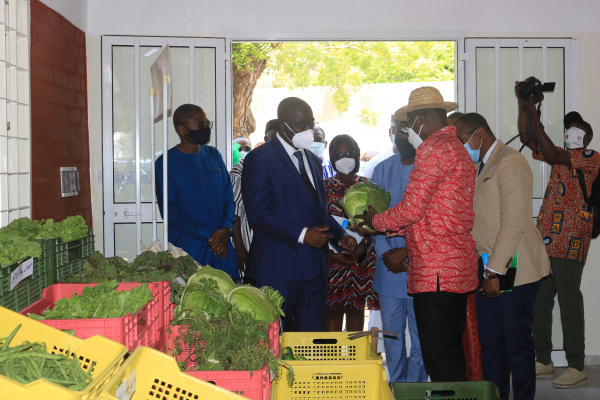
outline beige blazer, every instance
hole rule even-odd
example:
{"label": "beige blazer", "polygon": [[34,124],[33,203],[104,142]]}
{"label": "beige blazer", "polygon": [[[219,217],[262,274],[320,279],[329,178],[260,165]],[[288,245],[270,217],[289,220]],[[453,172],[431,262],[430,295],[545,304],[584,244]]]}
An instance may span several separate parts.
{"label": "beige blazer", "polygon": [[508,261],[514,256],[516,249],[518,256],[518,266],[515,281],[515,286],[534,282],[550,274],[550,263],[541,237],[536,227],[532,216],[533,176],[527,161],[522,154],[499,141],[476,180],[474,198],[475,218],[472,233],[478,253],[491,253],[487,267],[500,273],[506,273]]}

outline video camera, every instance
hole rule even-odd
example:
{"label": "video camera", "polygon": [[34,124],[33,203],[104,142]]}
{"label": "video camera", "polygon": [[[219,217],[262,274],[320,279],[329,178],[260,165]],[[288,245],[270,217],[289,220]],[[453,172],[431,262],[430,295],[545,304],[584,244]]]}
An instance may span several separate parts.
{"label": "video camera", "polygon": [[541,102],[544,98],[544,92],[553,92],[555,87],[555,82],[547,82],[542,84],[540,80],[532,76],[525,80],[517,83],[516,88],[519,97],[527,101],[533,93],[533,102],[537,104]]}
{"label": "video camera", "polygon": [[[541,103],[544,98],[544,92],[553,92],[555,87],[555,82],[547,82],[543,84],[538,79],[532,76],[525,80],[517,83],[515,87],[516,92],[519,97],[524,100],[529,100],[531,98],[536,105],[537,103],[537,116],[539,117],[541,113]],[[508,144],[525,132],[529,135],[530,139],[537,143],[531,121],[527,116],[528,126],[524,132],[520,132],[506,143]],[[525,142],[521,147],[519,151],[522,151],[525,145]]]}

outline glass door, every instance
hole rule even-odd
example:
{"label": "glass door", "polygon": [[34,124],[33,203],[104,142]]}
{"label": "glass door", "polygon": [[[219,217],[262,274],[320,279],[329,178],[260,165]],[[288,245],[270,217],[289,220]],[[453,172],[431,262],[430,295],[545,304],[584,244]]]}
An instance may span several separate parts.
{"label": "glass door", "polygon": [[[209,119],[215,121],[210,145],[217,147],[227,163],[227,149],[230,145],[226,138],[227,124],[225,105],[225,70],[226,48],[224,39],[137,37],[103,37],[102,43],[103,75],[103,112],[104,238],[104,252],[106,256],[119,256],[132,260],[140,251],[140,243],[149,244],[154,240],[152,221],[152,201],[154,194],[151,172],[152,164],[162,153],[162,120],[152,121],[150,115],[150,95],[151,81],[150,68],[165,46],[169,44],[171,61],[172,103],[173,109],[168,116],[168,149],[180,142],[172,123],[171,113],[181,104],[190,103],[198,105],[204,109]],[[151,149],[151,123],[155,128],[155,153]],[[162,241],[162,224],[159,222],[157,239]],[[160,222],[160,214],[156,211]]]}
{"label": "glass door", "polygon": [[[548,134],[557,146],[563,146],[563,117],[565,113],[577,109],[576,74],[577,68],[576,47],[573,39],[514,39],[474,38],[466,40],[465,70],[466,76],[466,112],[476,112],[484,116],[497,137],[505,143],[517,133],[517,123],[518,107],[514,92],[514,83],[535,75],[541,82],[556,82],[554,93],[546,93],[542,105],[542,121]],[[537,217],[543,198],[545,187],[549,179],[550,165],[533,159],[530,150],[524,149],[522,153],[527,158],[534,175],[534,194],[532,216]],[[521,144],[517,138],[509,146],[519,149]]]}
{"label": "glass door", "polygon": [[[542,105],[542,121],[549,136],[556,146],[562,146],[564,137],[563,118],[566,112],[578,109],[578,60],[576,40],[570,39],[475,39],[466,39],[465,71],[466,75],[466,112],[477,112],[484,116],[497,137],[505,143],[517,133],[517,123],[518,107],[514,92],[514,83],[535,75],[541,82],[556,82],[554,93],[546,93]],[[550,174],[551,168],[548,164],[532,159],[530,150],[526,148],[522,152],[530,164],[534,176],[533,205],[532,215],[535,220],[539,212]],[[562,333],[560,321],[559,307],[554,307],[552,335],[555,349],[562,349]],[[554,357],[556,366],[565,366],[564,352]],[[517,138],[509,146],[519,149],[521,145]]]}

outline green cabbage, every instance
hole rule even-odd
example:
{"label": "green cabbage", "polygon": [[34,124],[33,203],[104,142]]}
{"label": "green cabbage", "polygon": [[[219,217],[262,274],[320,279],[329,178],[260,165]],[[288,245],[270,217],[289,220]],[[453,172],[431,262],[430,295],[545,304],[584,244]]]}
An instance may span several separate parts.
{"label": "green cabbage", "polygon": [[203,278],[208,278],[212,279],[217,283],[218,287],[218,291],[222,296],[226,297],[229,293],[235,286],[235,285],[229,274],[221,270],[210,267],[212,266],[207,265],[198,270],[195,274],[191,276],[187,283],[189,285],[193,284]]}
{"label": "green cabbage", "polygon": [[208,317],[225,315],[230,311],[231,306],[219,292],[217,282],[209,278],[203,278],[186,286],[181,298],[181,304],[175,308],[175,319],[179,320],[187,318],[194,318],[199,313],[205,313]]}
{"label": "green cabbage", "polygon": [[257,320],[272,323],[280,315],[282,314],[279,309],[264,292],[257,288],[247,285],[237,287],[230,292],[227,298],[227,301],[241,310],[251,312]]}
{"label": "green cabbage", "polygon": [[354,215],[361,215],[368,210],[368,206],[372,205],[378,213],[386,211],[389,207],[391,199],[391,194],[377,185],[371,182],[362,182],[354,185],[349,189],[347,191],[344,197],[340,202],[349,221],[353,225],[361,223],[363,218],[354,219]]}

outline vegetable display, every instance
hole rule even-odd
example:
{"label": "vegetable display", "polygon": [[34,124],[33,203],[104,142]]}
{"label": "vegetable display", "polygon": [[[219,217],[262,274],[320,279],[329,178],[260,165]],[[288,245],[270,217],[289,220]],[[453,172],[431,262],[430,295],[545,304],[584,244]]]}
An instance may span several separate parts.
{"label": "vegetable display", "polygon": [[362,219],[354,219],[354,215],[360,215],[367,211],[369,205],[372,205],[378,213],[386,211],[389,207],[391,199],[391,194],[372,182],[362,182],[354,185],[349,189],[347,191],[344,197],[340,202],[351,225],[355,225],[361,223]]}
{"label": "vegetable display", "polygon": [[133,315],[149,302],[153,299],[153,295],[147,284],[132,288],[131,291],[115,291],[119,283],[115,280],[101,283],[93,287],[85,287],[81,295],[74,295],[70,298],[63,298],[56,302],[53,308],[44,310],[41,316],[34,314],[28,314],[29,318],[38,319],[80,319],[103,318],[120,318],[130,313]]}
{"label": "vegetable display", "polygon": [[40,243],[33,241],[39,239],[47,239],[60,238],[63,242],[67,242],[83,238],[88,235],[89,229],[85,221],[80,215],[75,216],[71,216],[58,223],[51,219],[39,221],[33,221],[25,217],[14,220],[8,225],[0,229],[0,266],[5,266],[30,257],[40,257],[42,253],[42,249]]}
{"label": "vegetable display", "polygon": [[130,263],[119,257],[111,257],[107,258],[99,252],[92,253],[85,261],[81,273],[67,277],[63,282],[70,283],[85,283],[102,282],[115,279],[119,282],[155,282],[169,280],[171,287],[171,302],[179,304],[183,286],[175,282],[175,278],[182,276],[191,276],[198,270],[198,266],[191,256],[175,257],[167,251],[158,252],[146,251],[136,257],[134,261]]}
{"label": "vegetable display", "polygon": [[[207,370],[236,370],[251,371],[260,369],[267,365],[275,372],[279,371],[278,365],[281,361],[275,358],[268,348],[268,325],[284,313],[280,310],[285,299],[275,289],[268,287],[259,289],[246,285],[233,285],[229,277],[221,279],[221,272],[205,265],[196,275],[191,277],[181,296],[181,303],[175,308],[173,321],[169,329],[180,333],[173,335],[173,347],[171,353],[178,360],[181,369],[186,371]],[[293,374],[287,365],[283,364],[288,370],[288,379],[293,379]]]}
{"label": "vegetable display", "polygon": [[0,338],[0,372],[9,378],[24,384],[40,379],[44,379],[72,390],[77,391],[85,389],[92,380],[93,366],[90,371],[84,371],[79,362],[76,354],[72,354],[74,358],[68,357],[61,353],[53,354],[48,352],[45,343],[33,342],[35,343],[26,342],[16,346],[10,347],[11,342],[21,326],[20,323],[7,338]]}

